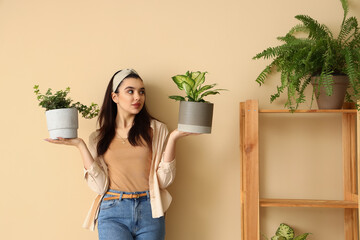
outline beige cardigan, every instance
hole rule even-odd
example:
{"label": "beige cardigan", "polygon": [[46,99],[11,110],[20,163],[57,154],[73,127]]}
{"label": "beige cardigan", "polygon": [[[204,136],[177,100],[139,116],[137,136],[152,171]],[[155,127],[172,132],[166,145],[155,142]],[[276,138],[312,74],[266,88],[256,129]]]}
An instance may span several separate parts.
{"label": "beige cardigan", "polygon": [[[164,215],[171,202],[172,198],[166,188],[174,181],[176,168],[176,161],[166,162],[163,161],[163,154],[167,142],[168,132],[166,125],[156,120],[151,120],[151,127],[153,131],[152,148],[152,160],[150,169],[149,182],[150,200],[153,218],[158,218]],[[97,156],[96,146],[97,142],[96,137],[98,132],[93,132],[89,138],[89,150],[95,161],[89,169],[84,172],[85,178],[90,188],[98,194],[93,203],[90,209],[83,225],[84,228],[94,231],[99,211],[99,206],[104,195],[104,194],[108,189],[108,182],[107,167],[102,156]]]}

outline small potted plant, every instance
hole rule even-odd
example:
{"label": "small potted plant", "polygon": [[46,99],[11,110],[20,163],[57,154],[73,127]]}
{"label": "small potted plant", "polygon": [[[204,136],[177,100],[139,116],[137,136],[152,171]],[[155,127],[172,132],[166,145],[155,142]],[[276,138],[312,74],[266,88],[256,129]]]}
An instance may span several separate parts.
{"label": "small potted plant", "polygon": [[37,100],[41,102],[38,105],[46,109],[46,116],[48,129],[50,136],[50,138],[55,139],[59,137],[66,138],[77,138],[78,120],[78,112],[80,112],[84,118],[89,119],[93,118],[97,116],[99,112],[99,108],[97,104],[93,103],[89,106],[84,105],[79,102],[72,103],[72,99],[67,96],[70,91],[69,87],[64,90],[57,91],[53,93],[50,87],[45,94],[41,94],[39,89],[39,85],[34,85],[34,92],[37,96]]}
{"label": "small potted plant", "polygon": [[[301,235],[297,236],[295,236],[295,232],[294,232],[293,228],[288,225],[284,223],[281,223],[276,231],[275,235],[273,237],[272,236],[270,240],[306,240],[308,236],[311,233],[305,233]],[[268,238],[264,236],[265,239],[268,240]]]}
{"label": "small potted plant", "polygon": [[217,84],[203,85],[205,81],[205,76],[207,72],[191,72],[187,71],[185,75],[175,75],[172,79],[180,90],[184,90],[186,94],[186,97],[175,95],[168,97],[175,100],[180,101],[179,114],[178,126],[178,130],[186,132],[201,133],[211,133],[212,122],[213,112],[213,103],[210,103],[204,100],[206,96],[219,94],[219,91],[225,89],[213,89]]}
{"label": "small potted plant", "polygon": [[[340,0],[343,8],[344,14],[337,39],[327,26],[319,23],[311,17],[304,15],[298,15],[294,17],[302,23],[292,28],[284,37],[277,38],[285,44],[275,47],[270,47],[255,56],[253,59],[274,59],[259,75],[256,80],[261,85],[273,70],[281,71],[281,80],[276,92],[271,96],[270,101],[272,102],[276,99],[285,91],[287,91],[287,100],[284,106],[293,110],[298,108],[299,104],[305,102],[305,98],[304,91],[311,82],[314,87],[312,100],[316,97],[319,109],[337,108],[341,108],[344,102],[345,93],[347,92],[347,100],[358,100],[360,97],[360,31],[356,17],[347,17],[348,11],[348,0]],[[330,103],[329,96],[338,96],[341,98]],[[298,36],[299,33],[307,35],[302,35]]]}

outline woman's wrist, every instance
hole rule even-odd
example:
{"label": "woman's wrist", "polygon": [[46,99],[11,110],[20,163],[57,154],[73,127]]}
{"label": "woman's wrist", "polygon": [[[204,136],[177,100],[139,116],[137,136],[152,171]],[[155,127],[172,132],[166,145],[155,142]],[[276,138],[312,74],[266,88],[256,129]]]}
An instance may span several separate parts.
{"label": "woman's wrist", "polygon": [[83,139],[82,138],[78,138],[79,141],[74,145],[80,150],[82,150],[80,149],[86,147],[86,145]]}

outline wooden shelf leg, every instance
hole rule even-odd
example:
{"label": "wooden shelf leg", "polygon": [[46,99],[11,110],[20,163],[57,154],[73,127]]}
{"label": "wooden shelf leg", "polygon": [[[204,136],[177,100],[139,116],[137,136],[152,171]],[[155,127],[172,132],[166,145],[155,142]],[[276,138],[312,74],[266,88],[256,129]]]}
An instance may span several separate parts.
{"label": "wooden shelf leg", "polygon": [[[344,179],[344,200],[353,200],[354,196],[358,197],[357,196],[357,172],[356,133],[356,120],[355,116],[351,114],[343,113],[342,121],[343,153]],[[344,224],[345,240],[358,240],[358,209],[345,209]]]}
{"label": "wooden shelf leg", "polygon": [[242,157],[241,168],[242,178],[241,188],[241,198],[243,209],[241,217],[242,217],[242,240],[260,240],[259,227],[259,164],[258,141],[258,101],[254,100],[250,100],[240,104],[240,111],[241,147]]}

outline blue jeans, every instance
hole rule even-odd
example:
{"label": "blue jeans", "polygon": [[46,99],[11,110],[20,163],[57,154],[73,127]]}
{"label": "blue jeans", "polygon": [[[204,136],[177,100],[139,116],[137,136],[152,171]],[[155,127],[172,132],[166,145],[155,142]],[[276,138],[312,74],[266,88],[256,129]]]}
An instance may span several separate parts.
{"label": "blue jeans", "polygon": [[[146,196],[135,199],[121,199],[121,194],[119,199],[111,200],[103,200],[100,206],[100,210],[98,218],[98,226],[99,240],[165,240],[165,222],[164,217],[156,218],[152,218],[152,216],[149,193]],[[111,192],[130,194],[132,194],[127,192],[121,192],[113,190],[108,190]],[[105,195],[104,198],[109,197],[113,197],[113,195]],[[136,194],[144,193],[146,192],[136,192]]]}

